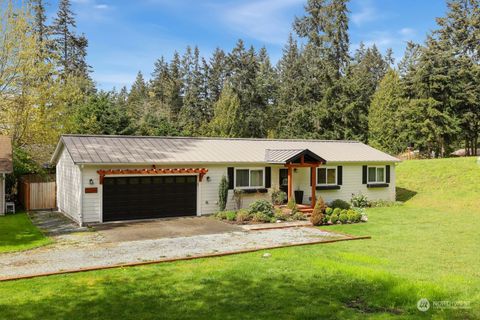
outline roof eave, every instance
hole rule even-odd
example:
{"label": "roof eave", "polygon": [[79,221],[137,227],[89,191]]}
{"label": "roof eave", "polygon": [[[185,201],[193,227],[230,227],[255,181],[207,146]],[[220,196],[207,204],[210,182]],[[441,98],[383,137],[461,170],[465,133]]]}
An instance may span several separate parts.
{"label": "roof eave", "polygon": [[64,145],[63,136],[61,136],[53,154],[50,160],[50,164],[51,163],[56,165],[58,161],[58,158],[61,152],[62,148]]}

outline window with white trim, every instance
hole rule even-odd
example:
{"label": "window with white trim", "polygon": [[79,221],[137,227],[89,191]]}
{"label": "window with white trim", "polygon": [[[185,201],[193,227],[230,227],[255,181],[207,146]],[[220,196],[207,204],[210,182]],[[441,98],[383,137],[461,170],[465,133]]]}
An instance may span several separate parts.
{"label": "window with white trim", "polygon": [[317,168],[317,185],[337,185],[337,168],[335,167],[319,167],[321,168]]}
{"label": "window with white trim", "polygon": [[235,188],[263,188],[265,184],[264,183],[264,169],[258,169],[240,168],[235,170]]}
{"label": "window with white trim", "polygon": [[368,169],[368,183],[384,183],[385,181],[385,166],[376,167],[374,166],[369,166]]}

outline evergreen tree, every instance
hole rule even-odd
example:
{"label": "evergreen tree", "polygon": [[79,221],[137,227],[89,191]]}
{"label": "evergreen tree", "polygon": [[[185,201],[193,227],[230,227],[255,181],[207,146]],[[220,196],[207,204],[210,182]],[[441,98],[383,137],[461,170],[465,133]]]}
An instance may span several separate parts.
{"label": "evergreen tree", "polygon": [[209,62],[209,70],[207,80],[209,96],[209,99],[212,104],[218,101],[223,89],[226,77],[226,55],[224,51],[219,48],[216,48]]}
{"label": "evergreen tree", "polygon": [[415,137],[410,133],[408,134],[402,130],[402,118],[401,111],[408,104],[408,100],[402,97],[403,93],[402,82],[397,71],[390,69],[381,81],[378,89],[373,96],[369,112],[368,125],[368,141],[371,146],[392,154],[398,154],[404,151],[409,143],[415,142],[412,140],[401,140],[404,139],[412,139]]}
{"label": "evergreen tree", "polygon": [[46,24],[46,20],[45,7],[43,0],[30,0],[30,5],[32,9],[33,13],[33,24],[32,29],[37,38],[38,43],[42,44],[42,48],[44,43],[47,39],[48,32],[48,28]]}
{"label": "evergreen tree", "polygon": [[326,59],[334,72],[336,77],[339,77],[348,65],[350,60],[349,51],[348,18],[347,0],[308,0],[305,7],[306,15],[300,18],[296,18],[294,24],[294,28],[298,35],[307,39],[309,43],[319,50],[318,53],[322,59]]}
{"label": "evergreen tree", "polygon": [[239,120],[241,116],[240,112],[240,100],[230,85],[226,85],[223,90],[218,101],[214,104],[214,116],[210,124],[210,135],[221,137],[241,137],[243,133],[242,126]]}
{"label": "evergreen tree", "polygon": [[367,142],[368,136],[368,117],[369,109],[372,97],[380,81],[384,76],[389,64],[374,44],[371,48],[365,48],[362,43],[355,54],[353,60],[347,71],[346,75],[343,79],[342,97],[343,103],[342,118],[335,120],[342,126],[335,131],[343,131],[340,137],[342,139],[352,139]]}
{"label": "evergreen tree", "polygon": [[111,135],[128,134],[129,122],[129,116],[119,108],[116,103],[115,92],[104,92],[102,91],[97,94],[91,94],[87,102],[77,108],[75,116],[75,122],[77,125],[76,132],[83,134],[102,134]]}
{"label": "evergreen tree", "polygon": [[198,47],[194,47],[193,54],[190,47],[188,47],[182,61],[182,67],[184,78],[184,95],[183,104],[180,115],[180,124],[186,135],[198,135],[202,121],[205,119],[203,111],[204,111],[204,101],[202,96],[203,76],[201,72],[200,61],[200,55]]}
{"label": "evergreen tree", "polygon": [[149,102],[148,87],[144,79],[143,74],[139,71],[137,74],[135,82],[132,85],[130,90],[128,94],[126,111],[128,116],[130,120],[130,131],[137,132],[139,124],[143,115],[148,108]]}
{"label": "evergreen tree", "polygon": [[59,54],[60,65],[63,67],[63,74],[69,74],[71,71],[72,52],[71,48],[73,40],[75,36],[74,31],[76,27],[76,23],[73,12],[71,10],[71,4],[69,0],[60,0],[57,15],[54,19],[53,24],[51,27],[52,33],[55,37],[54,42],[55,47]]}
{"label": "evergreen tree", "polygon": [[83,35],[79,36],[75,34],[76,23],[74,14],[71,9],[71,5],[70,0],[60,0],[59,5],[59,9],[51,27],[51,34],[54,36],[52,45],[58,53],[59,59],[59,63],[62,67],[61,72],[64,78],[71,76],[80,77],[84,79],[89,79],[89,67],[86,61],[88,42],[87,38]]}

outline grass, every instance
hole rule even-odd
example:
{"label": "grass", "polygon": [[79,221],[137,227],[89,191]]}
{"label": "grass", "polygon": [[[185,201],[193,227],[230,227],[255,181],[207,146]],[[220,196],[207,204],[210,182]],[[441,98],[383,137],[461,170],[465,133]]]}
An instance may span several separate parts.
{"label": "grass", "polygon": [[[373,239],[270,250],[271,258],[262,258],[263,252],[129,268],[115,269],[0,283],[0,319],[94,319],[144,319],[157,318],[180,319],[388,319],[392,318],[411,319],[476,319],[480,318],[480,268],[478,232],[480,225],[480,210],[477,206],[480,187],[480,167],[473,158],[459,159],[410,161],[400,164],[397,169],[397,184],[401,189],[399,195],[407,202],[402,206],[368,209],[369,223],[335,226],[330,229],[357,235],[371,235]],[[424,297],[431,301],[470,301],[470,309],[446,309],[432,308],[426,313],[418,312],[415,302]]]}
{"label": "grass", "polygon": [[0,219],[0,253],[26,250],[45,245],[51,243],[51,240],[47,237],[36,227],[32,223],[26,213],[22,212],[11,215],[1,216]]}

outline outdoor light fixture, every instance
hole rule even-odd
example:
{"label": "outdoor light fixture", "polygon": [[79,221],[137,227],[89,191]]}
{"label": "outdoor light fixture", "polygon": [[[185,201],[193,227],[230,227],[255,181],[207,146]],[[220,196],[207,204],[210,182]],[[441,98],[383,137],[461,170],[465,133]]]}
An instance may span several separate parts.
{"label": "outdoor light fixture", "polygon": [[94,180],[92,179],[90,179],[89,182],[90,185],[94,185]]}
{"label": "outdoor light fixture", "polygon": [[210,182],[211,179],[210,176],[207,176],[206,178],[207,182]]}

